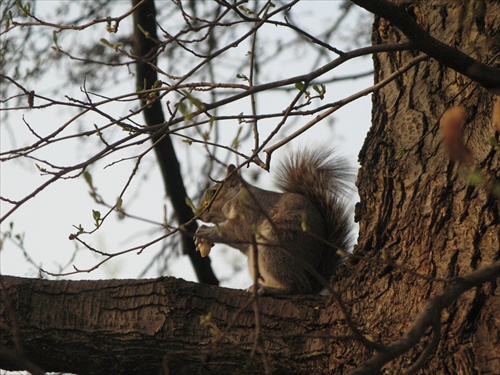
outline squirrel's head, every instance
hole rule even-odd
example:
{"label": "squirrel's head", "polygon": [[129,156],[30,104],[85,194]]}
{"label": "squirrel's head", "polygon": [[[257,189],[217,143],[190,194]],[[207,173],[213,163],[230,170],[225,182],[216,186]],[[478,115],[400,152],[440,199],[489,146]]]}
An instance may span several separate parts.
{"label": "squirrel's head", "polygon": [[217,224],[224,222],[227,218],[224,214],[222,207],[236,196],[237,196],[241,190],[242,184],[242,178],[233,164],[232,164],[227,167],[226,177],[223,181],[218,182],[207,190],[202,198],[199,206],[199,210],[204,210],[200,217],[201,220],[205,222],[209,222]]}

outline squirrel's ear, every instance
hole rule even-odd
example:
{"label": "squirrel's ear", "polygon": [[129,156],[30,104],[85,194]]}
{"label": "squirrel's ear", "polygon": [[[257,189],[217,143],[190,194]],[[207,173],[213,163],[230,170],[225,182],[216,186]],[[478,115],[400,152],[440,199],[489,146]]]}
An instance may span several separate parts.
{"label": "squirrel's ear", "polygon": [[226,177],[227,176],[229,176],[236,168],[236,166],[232,164],[230,164],[227,169]]}

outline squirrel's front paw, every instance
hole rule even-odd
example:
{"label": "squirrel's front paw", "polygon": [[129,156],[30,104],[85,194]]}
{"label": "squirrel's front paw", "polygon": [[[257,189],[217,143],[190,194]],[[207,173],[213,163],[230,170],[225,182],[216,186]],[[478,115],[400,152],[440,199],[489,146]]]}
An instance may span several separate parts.
{"label": "squirrel's front paw", "polygon": [[214,243],[208,240],[205,236],[210,233],[211,228],[203,225],[204,226],[199,227],[195,233],[194,238],[195,245],[197,249],[202,257],[206,257],[210,252],[212,247],[213,247]]}

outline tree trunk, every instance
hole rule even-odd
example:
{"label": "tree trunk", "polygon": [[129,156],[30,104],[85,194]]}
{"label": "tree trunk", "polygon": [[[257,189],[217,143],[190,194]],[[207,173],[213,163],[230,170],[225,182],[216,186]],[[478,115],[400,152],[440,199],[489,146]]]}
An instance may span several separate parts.
{"label": "tree trunk", "polygon": [[[355,253],[368,259],[381,260],[386,257],[392,262],[432,279],[424,279],[386,263],[348,262],[347,267],[353,276],[344,287],[348,290],[344,297],[360,328],[373,339],[388,343],[399,338],[419,313],[428,299],[443,289],[444,283],[431,278],[445,279],[465,275],[498,259],[500,246],[499,200],[492,187],[494,182],[498,183],[500,167],[499,151],[490,144],[490,138],[498,140],[499,135],[492,122],[493,95],[474,82],[433,60],[427,60],[376,93],[373,98],[372,126],[360,155],[361,167],[357,182],[361,202],[357,210],[360,227],[360,235]],[[500,303],[497,280],[465,294],[442,314],[441,342],[422,373],[445,374],[495,374],[500,368],[499,319]],[[426,31],[446,44],[456,47],[479,61],[495,66],[499,64],[498,44],[492,44],[500,32],[500,4],[494,1],[486,2],[419,1],[408,5],[406,9]],[[468,181],[471,169],[459,168],[448,156],[443,145],[439,119],[447,108],[454,105],[462,105],[468,114],[463,133],[466,144],[473,154],[473,166],[480,174],[480,183],[475,187]],[[374,61],[377,83],[415,58],[414,51],[375,55]],[[373,26],[373,44],[400,42],[407,39],[386,20],[377,18]],[[423,347],[419,346],[391,364],[387,373],[398,374],[416,360]],[[478,6],[487,4],[486,12],[481,12]]]}

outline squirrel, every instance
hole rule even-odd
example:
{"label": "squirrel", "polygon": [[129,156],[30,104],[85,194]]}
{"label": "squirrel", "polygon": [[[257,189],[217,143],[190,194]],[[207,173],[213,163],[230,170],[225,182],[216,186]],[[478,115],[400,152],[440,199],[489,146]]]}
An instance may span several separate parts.
{"label": "squirrel", "polygon": [[[215,243],[223,243],[240,250],[249,258],[249,270],[253,277],[255,272],[254,254],[258,254],[258,294],[317,294],[325,287],[325,280],[329,281],[342,255],[351,245],[352,217],[345,199],[352,190],[351,184],[354,174],[345,158],[333,155],[331,150],[314,150],[307,149],[292,154],[278,167],[277,184],[283,193],[264,190],[250,184],[243,179],[234,165],[228,165],[226,178],[206,191],[199,206],[200,219],[215,226],[200,225],[194,236],[195,243],[202,256],[206,257]],[[319,281],[318,274],[324,279]]]}

